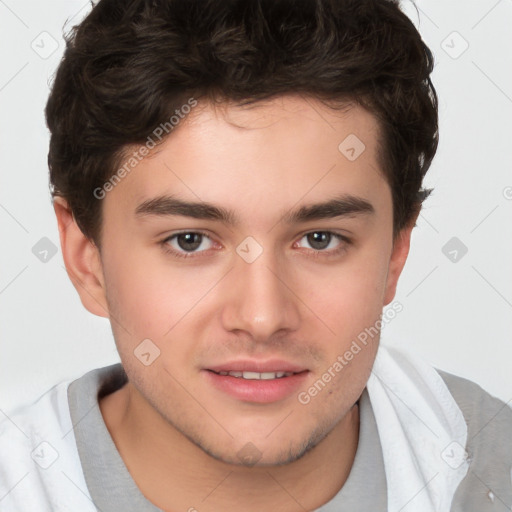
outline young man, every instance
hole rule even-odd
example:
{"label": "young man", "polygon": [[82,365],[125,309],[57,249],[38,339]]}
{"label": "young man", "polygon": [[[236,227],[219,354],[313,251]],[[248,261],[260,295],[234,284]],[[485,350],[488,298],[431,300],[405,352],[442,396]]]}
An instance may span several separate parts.
{"label": "young man", "polygon": [[508,511],[512,503],[510,434],[512,410],[473,383],[431,368],[414,358],[379,346],[383,307],[400,310],[393,302],[397,281],[407,258],[411,233],[426,192],[420,187],[437,148],[437,99],[430,78],[433,57],[413,25],[392,0],[329,0],[289,1],[237,0],[184,1],[101,0],[71,35],[46,110],[51,136],[49,159],[55,206],[66,268],[87,310],[110,319],[121,362],[55,386],[34,404],[16,410],[0,424],[0,511],[283,511]]}

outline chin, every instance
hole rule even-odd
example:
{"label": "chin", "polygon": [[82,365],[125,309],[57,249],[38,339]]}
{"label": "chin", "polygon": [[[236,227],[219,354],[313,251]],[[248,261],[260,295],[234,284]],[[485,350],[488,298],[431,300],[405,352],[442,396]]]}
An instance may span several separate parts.
{"label": "chin", "polygon": [[[214,446],[209,442],[187,436],[195,445],[212,458],[223,463],[235,466],[248,468],[285,466],[299,460],[316,447],[330,432],[318,427],[315,431],[304,434],[303,438],[290,440],[290,435],[285,435],[271,441],[265,438],[253,442],[247,438],[235,441],[224,447]],[[233,444],[241,448],[233,450]]]}

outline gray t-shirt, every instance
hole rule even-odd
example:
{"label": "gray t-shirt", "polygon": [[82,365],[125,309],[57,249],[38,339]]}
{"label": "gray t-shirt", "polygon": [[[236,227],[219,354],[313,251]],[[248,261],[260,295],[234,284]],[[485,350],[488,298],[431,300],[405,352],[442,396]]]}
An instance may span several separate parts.
{"label": "gray t-shirt", "polygon": [[[452,512],[493,512],[510,511],[512,506],[512,409],[470,381],[438,370],[461,409],[468,425],[468,442],[466,448],[471,462],[468,473],[457,489],[452,506]],[[68,389],[69,406],[79,454],[86,482],[95,506],[103,512],[162,512],[142,494],[129,473],[105,425],[98,403],[100,398],[117,390],[127,382],[127,377],[120,363],[103,368],[93,370],[71,383]],[[347,480],[342,488],[333,499],[317,510],[318,512],[359,511],[379,512],[387,510],[386,480],[381,445],[374,416],[366,387],[359,400],[360,414],[359,440],[354,462]],[[402,511],[414,511],[414,499]]]}

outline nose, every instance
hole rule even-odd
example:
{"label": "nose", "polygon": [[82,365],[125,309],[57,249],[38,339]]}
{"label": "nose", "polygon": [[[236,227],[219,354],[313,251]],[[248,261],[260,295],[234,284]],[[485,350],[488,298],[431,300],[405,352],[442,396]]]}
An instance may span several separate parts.
{"label": "nose", "polygon": [[235,267],[229,274],[228,282],[224,283],[227,290],[221,317],[224,328],[229,331],[245,331],[254,341],[265,342],[278,332],[293,331],[297,329],[300,323],[299,298],[294,292],[294,285],[289,274],[271,253],[271,251],[265,251],[251,264],[236,255],[235,260]]}

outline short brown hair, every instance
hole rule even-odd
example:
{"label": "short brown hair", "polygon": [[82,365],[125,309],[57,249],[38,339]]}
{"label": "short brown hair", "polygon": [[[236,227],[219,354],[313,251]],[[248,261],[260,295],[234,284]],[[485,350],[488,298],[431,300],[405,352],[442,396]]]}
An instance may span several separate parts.
{"label": "short brown hair", "polygon": [[51,136],[48,159],[53,196],[62,196],[67,200],[82,232],[99,247],[102,219],[101,201],[93,192],[111,177],[122,160],[124,150],[131,145],[145,142],[149,134],[190,98],[222,98],[242,105],[286,94],[297,93],[328,102],[347,101],[359,103],[375,116],[381,129],[379,164],[392,189],[394,233],[398,232],[414,218],[428,192],[422,191],[422,181],[436,152],[438,140],[437,96],[430,79],[434,58],[411,21],[401,10],[397,0],[100,0],[87,17],[66,36],[66,49],[56,74],[46,108],[46,117]]}

